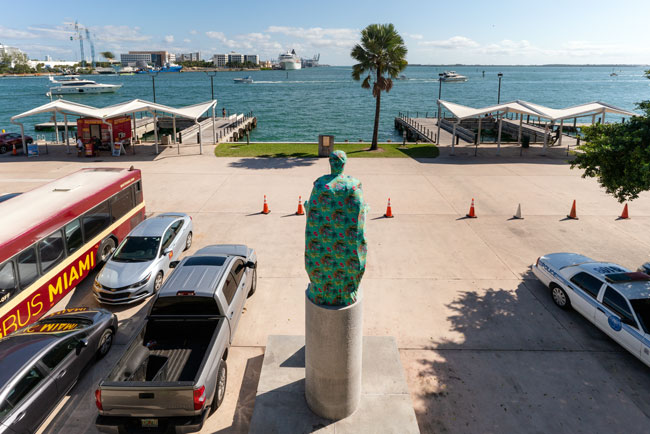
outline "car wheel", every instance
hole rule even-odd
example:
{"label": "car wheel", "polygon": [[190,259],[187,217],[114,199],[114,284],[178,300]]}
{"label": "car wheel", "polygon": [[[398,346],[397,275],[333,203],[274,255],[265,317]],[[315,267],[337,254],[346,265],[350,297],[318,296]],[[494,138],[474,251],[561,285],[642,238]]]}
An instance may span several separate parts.
{"label": "car wheel", "polygon": [[0,154],[2,154],[6,153],[8,149],[6,145],[0,145]]}
{"label": "car wheel", "polygon": [[570,305],[570,300],[567,294],[561,287],[556,284],[552,284],[550,288],[553,301],[559,307],[563,309],[568,309]]}
{"label": "car wheel", "polygon": [[188,250],[191,246],[192,245],[192,241],[193,235],[191,231],[190,231],[187,236],[184,250]]}
{"label": "car wheel", "polygon": [[163,281],[163,272],[161,271],[159,271],[154,280],[153,294],[156,294],[159,290],[162,285]]}
{"label": "car wheel", "polygon": [[221,360],[218,368],[217,379],[214,396],[211,407],[211,413],[215,412],[221,405],[224,400],[227,382],[227,364],[225,360]]}
{"label": "car wheel", "polygon": [[247,296],[247,297],[251,297],[255,292],[256,291],[257,279],[257,274],[256,267],[253,271],[252,281],[251,288]]}
{"label": "car wheel", "polygon": [[99,262],[106,262],[108,259],[111,253],[115,250],[116,246],[115,242],[113,238],[106,238],[102,243],[98,251],[99,253]]}
{"label": "car wheel", "polygon": [[99,344],[97,351],[97,358],[100,359],[104,357],[108,353],[112,346],[114,334],[113,330],[109,328],[105,330],[100,339]]}

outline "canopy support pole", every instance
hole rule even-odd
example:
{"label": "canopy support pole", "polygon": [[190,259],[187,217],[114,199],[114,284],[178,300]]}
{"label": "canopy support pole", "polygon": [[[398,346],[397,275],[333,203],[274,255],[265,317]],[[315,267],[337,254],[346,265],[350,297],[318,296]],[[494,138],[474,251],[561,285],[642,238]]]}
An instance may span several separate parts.
{"label": "canopy support pole", "polygon": [[22,143],[23,147],[23,151],[24,155],[27,155],[26,141],[25,138],[24,127],[23,123],[20,123],[21,133]]}
{"label": "canopy support pole", "polygon": [[158,144],[158,136],[157,117],[155,110],[153,113],[154,123],[154,130],[155,150],[155,154],[157,154],[159,153]]}
{"label": "canopy support pole", "polygon": [[67,115],[68,114],[64,113],[64,127],[65,135],[66,153],[69,154],[70,154],[69,143],[68,128]]}
{"label": "canopy support pole", "polygon": [[499,116],[498,135],[497,151],[496,154],[498,157],[500,154],[501,141],[502,133],[502,125],[503,115],[505,114],[500,113]]}
{"label": "canopy support pole", "polygon": [[438,111],[437,130],[437,143],[439,147],[441,144],[440,138],[441,120],[441,108],[439,100],[438,103]]}
{"label": "canopy support pole", "polygon": [[454,154],[455,148],[456,130],[458,122],[457,122],[453,124],[452,142],[451,153],[450,155],[456,155]]}
{"label": "canopy support pole", "polygon": [[542,155],[546,155],[548,139],[548,123],[545,123],[544,137],[543,150]]}
{"label": "canopy support pole", "polygon": [[199,135],[198,137],[200,153],[201,155],[203,154],[202,141],[202,131],[201,124],[199,121],[198,125],[199,129]]}
{"label": "canopy support pole", "polygon": [[[102,123],[107,125],[109,130],[110,137],[110,141],[111,155],[113,154],[114,150],[113,127],[112,129],[112,123],[105,121],[107,120],[102,120]],[[100,132],[100,141],[101,139],[101,130]]]}
{"label": "canopy support pole", "polygon": [[518,143],[521,147],[522,139],[522,129],[523,119],[523,115],[520,115],[519,118],[519,122],[518,139]]}
{"label": "canopy support pole", "polygon": [[477,145],[480,145],[481,141],[481,126],[482,120],[481,116],[479,116],[478,123],[478,130]]}
{"label": "canopy support pole", "polygon": [[172,119],[173,127],[173,143],[176,144],[177,144],[177,137],[176,122],[176,118],[174,113],[173,116],[173,121]]}
{"label": "canopy support pole", "polygon": [[212,108],[212,122],[213,140],[213,144],[217,145],[216,144],[217,142],[216,135],[216,128],[215,109],[215,105],[213,105]]}
{"label": "canopy support pole", "polygon": [[605,123],[605,119],[606,111],[607,110],[603,109],[602,114],[602,122],[603,126]]}
{"label": "canopy support pole", "polygon": [[58,129],[57,116],[57,112],[55,109],[53,117],[54,116],[55,134],[55,144],[59,145],[59,138],[58,133],[59,133]]}
{"label": "canopy support pole", "polygon": [[558,146],[561,146],[562,144],[563,126],[563,124],[564,120],[562,119],[560,124],[559,131]]}
{"label": "canopy support pole", "polygon": [[592,116],[592,120],[591,125],[594,125],[595,124],[595,120],[596,114],[593,114]]}

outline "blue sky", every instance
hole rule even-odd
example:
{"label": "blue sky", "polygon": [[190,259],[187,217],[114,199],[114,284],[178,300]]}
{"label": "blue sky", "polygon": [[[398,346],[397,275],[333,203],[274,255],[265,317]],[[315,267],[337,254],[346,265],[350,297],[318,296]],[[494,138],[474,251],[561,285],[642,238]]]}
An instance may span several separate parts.
{"label": "blue sky", "polygon": [[[70,41],[74,20],[89,29],[94,39],[97,52],[109,50],[117,54],[136,49],[157,49],[178,52],[200,51],[205,59],[213,54],[232,51],[260,55],[262,60],[276,58],[279,52],[293,48],[304,58],[321,53],[321,63],[350,66],[353,62],[348,53],[359,37],[360,30],[370,23],[392,22],[403,37],[409,50],[409,63],[446,64],[463,63],[500,64],[591,63],[650,63],[650,32],[646,31],[650,14],[650,2],[640,0],[600,1],[435,1],[332,0],[316,2],[287,0],[281,2],[248,0],[242,1],[150,0],[75,1],[1,0],[0,43],[19,47],[31,57],[40,59],[49,54],[54,59],[77,60],[79,56],[79,41]],[[85,47],[87,57],[91,49]]]}

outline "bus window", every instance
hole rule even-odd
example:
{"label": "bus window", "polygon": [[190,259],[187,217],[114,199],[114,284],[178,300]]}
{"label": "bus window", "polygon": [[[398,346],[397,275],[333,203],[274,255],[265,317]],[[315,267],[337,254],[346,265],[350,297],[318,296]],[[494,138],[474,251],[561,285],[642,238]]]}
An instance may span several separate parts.
{"label": "bus window", "polygon": [[67,250],[68,254],[71,254],[79,249],[83,244],[83,240],[80,222],[76,219],[68,224],[64,228],[66,240]]}
{"label": "bus window", "polygon": [[142,192],[141,181],[137,181],[133,186],[135,199],[135,204],[139,204],[143,201]]}
{"label": "bus window", "polygon": [[37,260],[35,246],[31,246],[19,254],[16,261],[17,265],[21,288],[24,289],[38,277]]}
{"label": "bus window", "polygon": [[130,189],[126,189],[113,196],[110,200],[112,219],[114,221],[116,221],[129,212],[133,207],[132,193]]}
{"label": "bus window", "polygon": [[39,242],[38,246],[41,266],[41,272],[44,273],[62,261],[65,256],[65,252],[62,234],[60,230]]}
{"label": "bus window", "polygon": [[12,261],[8,261],[1,265],[0,266],[0,305],[9,299],[13,293],[15,293],[17,286],[13,265]]}
{"label": "bus window", "polygon": [[105,201],[85,214],[82,218],[83,231],[85,242],[89,242],[96,236],[109,226],[111,221],[108,203],[109,202]]}

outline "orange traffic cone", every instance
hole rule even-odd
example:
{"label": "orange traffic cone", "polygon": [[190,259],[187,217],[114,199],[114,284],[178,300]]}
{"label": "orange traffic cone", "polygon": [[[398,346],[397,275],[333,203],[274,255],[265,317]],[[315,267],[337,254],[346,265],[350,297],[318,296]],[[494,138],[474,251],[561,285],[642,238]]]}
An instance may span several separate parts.
{"label": "orange traffic cone", "polygon": [[574,200],[569,214],[568,213],[567,218],[572,219],[578,219],[576,211],[576,200]]}
{"label": "orange traffic cone", "polygon": [[472,198],[470,209],[468,214],[466,214],[466,217],[469,218],[477,218],[476,214],[475,213],[475,209],[474,198]]}
{"label": "orange traffic cone", "polygon": [[299,196],[299,201],[297,210],[295,214],[298,215],[303,215],[305,214],[301,199],[301,196]]}
{"label": "orange traffic cone", "polygon": [[13,156],[17,155],[16,145],[15,144],[11,145],[13,146],[12,151],[12,155],[15,155]]}
{"label": "orange traffic cone", "polygon": [[388,198],[388,201],[386,213],[384,215],[385,218],[393,218],[392,209],[391,205],[390,198]]}
{"label": "orange traffic cone", "polygon": [[618,218],[623,219],[629,219],[630,217],[629,218],[628,208],[628,204],[626,203],[624,207],[623,211],[620,217]]}
{"label": "orange traffic cone", "polygon": [[269,214],[270,212],[270,210],[267,203],[266,196],[265,194],[264,196],[264,200],[263,209],[261,213],[264,214]]}

